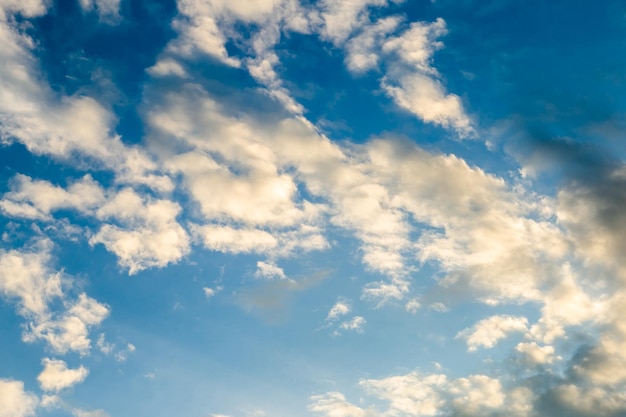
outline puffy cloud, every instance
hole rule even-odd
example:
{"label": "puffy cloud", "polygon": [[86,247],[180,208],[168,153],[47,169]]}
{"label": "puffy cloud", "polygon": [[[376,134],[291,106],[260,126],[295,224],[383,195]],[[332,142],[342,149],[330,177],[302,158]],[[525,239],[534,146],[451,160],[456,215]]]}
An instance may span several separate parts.
{"label": "puffy cloud", "polygon": [[397,16],[389,16],[381,19],[374,23],[364,25],[361,32],[349,40],[346,46],[346,65],[351,72],[358,73],[377,68],[380,62],[384,68],[384,74],[380,80],[381,86],[386,93],[400,107],[412,113],[423,121],[454,130],[461,137],[474,135],[471,118],[467,115],[459,95],[447,93],[438,72],[432,64],[434,52],[444,46],[437,39],[447,33],[445,21],[440,18],[431,23],[423,22],[412,22],[408,29],[397,35],[391,35],[401,23],[401,18]]}
{"label": "puffy cloud", "polygon": [[12,380],[0,379],[0,417],[25,417],[34,416],[39,402],[38,398],[33,394],[25,391],[23,382]]}
{"label": "puffy cloud", "polygon": [[370,415],[397,416],[465,416],[502,415],[525,416],[533,400],[532,395],[526,388],[517,388],[507,391],[498,379],[491,378],[485,375],[471,375],[467,378],[449,379],[445,375],[437,374],[424,375],[414,372],[409,374],[390,377],[376,380],[372,379],[361,380],[359,384],[378,404],[381,400],[387,404],[387,409],[377,410],[373,405],[365,409],[352,404],[339,392],[330,392],[324,395],[311,396],[310,410],[322,415],[344,417],[353,417]]}
{"label": "puffy cloud", "polygon": [[365,417],[368,413],[359,407],[347,402],[345,396],[338,392],[328,392],[328,393],[311,397],[311,403],[308,407],[310,411],[330,417]]}
{"label": "puffy cloud", "polygon": [[453,395],[452,406],[461,413],[473,415],[482,415],[491,411],[500,409],[505,404],[506,396],[499,380],[483,375],[472,375],[467,378],[461,378],[454,381],[449,389],[449,393]]}
{"label": "puffy cloud", "polygon": [[276,25],[276,19],[285,21],[285,25],[293,29],[302,29],[307,26],[306,20],[302,15],[298,2],[294,0],[265,0],[252,3],[240,0],[231,1],[215,0],[208,1],[188,0],[177,0],[179,15],[173,25],[180,35],[168,45],[167,52],[176,54],[188,58],[193,56],[196,51],[209,55],[229,66],[237,67],[241,66],[241,60],[228,55],[225,45],[228,38],[236,36],[236,31],[231,27],[234,21],[259,24],[262,28]]}
{"label": "puffy cloud", "polygon": [[[409,289],[408,275],[415,269],[411,260],[436,261],[448,275],[441,283],[447,286],[468,286],[491,303],[509,299],[540,300],[542,296],[539,289],[554,273],[559,260],[567,253],[567,244],[561,232],[543,214],[549,204],[510,187],[501,179],[469,165],[455,156],[433,154],[406,143],[389,138],[372,141],[364,145],[340,146],[321,135],[303,118],[291,118],[261,123],[252,115],[230,117],[227,103],[220,105],[198,86],[188,84],[179,90],[165,94],[166,100],[147,112],[147,119],[153,130],[149,139],[157,144],[172,140],[192,148],[181,154],[163,153],[164,162],[171,170],[182,174],[186,187],[199,204],[201,213],[209,224],[191,226],[192,231],[211,249],[234,253],[256,253],[275,256],[292,253],[294,249],[317,250],[329,247],[323,234],[326,218],[334,226],[351,231],[360,242],[363,262],[369,269],[387,276],[390,280],[369,284],[363,296],[380,300],[401,299]],[[416,243],[409,237],[418,224],[427,224]],[[298,191],[301,185],[318,200],[313,204]],[[293,227],[303,223],[299,230],[309,230],[307,240]],[[507,281],[500,278],[512,273],[516,275]]]}
{"label": "puffy cloud", "polygon": [[62,296],[61,281],[61,274],[50,272],[47,265],[51,262],[51,255],[52,243],[47,240],[42,240],[35,243],[29,251],[22,251],[12,250],[8,252],[0,251],[0,286],[5,297],[18,299],[20,304],[20,314],[25,315],[45,316],[49,302],[54,298]]}
{"label": "puffy cloud", "polygon": [[447,378],[443,375],[434,375],[422,376],[416,373],[406,375],[391,377],[380,380],[363,380],[359,383],[369,394],[374,396],[389,403],[390,414],[403,414],[409,416],[433,416],[439,414],[440,409],[446,403],[439,390],[446,387],[448,383]]}
{"label": "puffy cloud", "polygon": [[55,359],[44,358],[42,362],[44,366],[44,368],[37,378],[37,379],[43,391],[52,391],[57,392],[81,382],[86,378],[89,372],[82,364],[79,368],[70,369],[64,361]]}
{"label": "puffy cloud", "polygon": [[148,68],[146,71],[151,75],[155,77],[164,77],[169,76],[186,77],[187,73],[185,69],[182,64],[171,58],[162,58],[156,62],[153,66]]}
{"label": "puffy cloud", "polygon": [[64,354],[71,350],[84,355],[88,353],[91,347],[91,341],[89,337],[90,329],[100,324],[109,314],[109,308],[95,300],[82,293],[75,302],[64,302],[66,310],[44,318],[37,318],[28,324],[27,330],[24,335],[24,341],[33,342],[40,339],[45,340],[56,353]]}
{"label": "puffy cloud", "polygon": [[499,315],[483,319],[471,328],[468,328],[460,332],[456,337],[466,339],[469,351],[475,351],[480,347],[491,348],[500,340],[507,337],[511,332],[526,332],[528,329],[528,320],[524,317],[518,317],[503,315]]}
{"label": "puffy cloud", "polygon": [[351,310],[351,308],[347,301],[348,300],[340,299],[333,306],[329,311],[325,321],[333,321],[337,319],[341,316],[348,314]]}
{"label": "puffy cloud", "polygon": [[561,359],[560,357],[555,355],[555,348],[549,345],[541,346],[534,342],[526,342],[524,343],[519,343],[515,349],[522,354],[525,361],[531,365],[538,364],[536,365],[550,364],[556,360]]}
{"label": "puffy cloud", "polygon": [[336,44],[341,44],[349,37],[351,33],[368,22],[369,18],[368,8],[372,6],[383,6],[387,4],[387,0],[352,0],[348,1],[332,0],[322,0],[320,6],[320,16],[323,22],[322,36]]}
{"label": "puffy cloud", "polygon": [[361,33],[351,38],[348,42],[345,49],[347,55],[345,61],[347,67],[351,72],[360,73],[377,68],[381,57],[378,50],[383,41],[388,34],[396,30],[400,22],[400,18],[396,16],[391,16],[379,20],[373,24],[364,27]]}
{"label": "puffy cloud", "polygon": [[271,262],[257,261],[257,271],[255,271],[255,278],[274,279],[276,278],[281,279],[285,279],[287,278],[282,268],[279,267],[275,264]]}
{"label": "puffy cloud", "polygon": [[460,98],[454,94],[447,94],[441,82],[430,77],[419,74],[411,74],[403,76],[396,80],[389,77],[382,80],[382,87],[393,100],[402,108],[414,114],[425,122],[434,124],[453,129],[462,137],[472,134],[471,120],[466,114]]}
{"label": "puffy cloud", "polygon": [[597,387],[591,388],[583,388],[574,384],[569,384],[558,387],[555,391],[555,395],[557,399],[569,412],[592,416],[618,416],[626,413],[626,394],[622,391]]}
{"label": "puffy cloud", "polygon": [[[72,350],[85,355],[90,349],[89,332],[91,328],[100,324],[109,314],[109,308],[83,293],[76,299],[72,299],[65,295],[62,286],[62,274],[50,270],[52,243],[48,240],[39,240],[27,248],[20,250],[0,251],[0,288],[5,297],[18,300],[18,313],[28,320],[23,336],[25,341],[32,342],[40,339],[46,341],[54,351],[62,354]],[[57,300],[62,302],[62,308],[53,310],[51,307]]]}
{"label": "puffy cloud", "polygon": [[170,263],[178,261],[190,251],[188,235],[176,220],[181,206],[168,200],[151,199],[140,195],[130,189],[123,189],[96,211],[96,216],[103,221],[111,220],[118,224],[106,224],[88,241],[93,245],[101,243],[109,250],[118,256],[120,265],[128,268],[131,275],[146,268],[155,267],[162,267]]}
{"label": "puffy cloud", "polygon": [[232,227],[224,226],[201,226],[193,225],[192,229],[203,241],[206,247],[213,250],[229,253],[248,253],[252,252],[261,253],[265,253],[269,252],[278,246],[278,240],[269,232],[257,229],[236,229]]}
{"label": "puffy cloud", "polygon": [[88,175],[73,183],[66,189],[54,185],[47,181],[35,180],[27,176],[18,174],[11,181],[11,191],[6,193],[0,201],[0,209],[6,216],[46,220],[51,218],[51,212],[60,209],[74,209],[81,212],[90,212],[104,201],[105,197],[102,188]]}
{"label": "puffy cloud", "polygon": [[44,14],[46,10],[47,4],[44,0],[27,0],[23,1],[15,0],[0,0],[0,20],[6,19],[6,13],[19,13],[26,17],[35,17]]}

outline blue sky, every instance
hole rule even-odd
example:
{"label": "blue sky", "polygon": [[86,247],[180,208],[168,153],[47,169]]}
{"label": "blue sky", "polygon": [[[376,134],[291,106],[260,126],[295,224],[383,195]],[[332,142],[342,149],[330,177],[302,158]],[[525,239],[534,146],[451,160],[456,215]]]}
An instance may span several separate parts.
{"label": "blue sky", "polygon": [[170,0],[0,0],[0,334],[0,417],[171,417],[327,417],[626,416],[626,149],[624,140],[626,105],[626,7],[621,1],[413,0]]}

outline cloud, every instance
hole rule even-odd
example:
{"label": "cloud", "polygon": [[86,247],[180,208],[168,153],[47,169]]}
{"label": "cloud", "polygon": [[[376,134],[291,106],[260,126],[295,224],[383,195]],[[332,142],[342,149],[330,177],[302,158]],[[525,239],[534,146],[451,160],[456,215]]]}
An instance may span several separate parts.
{"label": "cloud", "polygon": [[330,40],[337,45],[342,44],[350,35],[354,31],[369,21],[369,17],[368,8],[372,6],[386,6],[387,0],[360,0],[348,1],[322,0],[320,7],[321,11],[320,14],[323,24],[321,32],[323,37]]}
{"label": "cloud", "polygon": [[346,401],[346,399],[344,395],[338,392],[329,392],[325,394],[313,396],[311,398],[311,403],[308,407],[309,410],[315,413],[325,415],[329,417],[364,417],[367,415],[366,411]]}
{"label": "cloud", "polygon": [[528,331],[528,319],[525,317],[519,317],[504,315],[500,315],[487,318],[480,321],[471,328],[468,328],[458,333],[456,337],[466,339],[468,347],[468,351],[474,351],[481,347],[486,348],[491,348],[495,346],[499,340],[506,338],[510,333],[517,332],[524,332]]}
{"label": "cloud", "polygon": [[27,417],[35,415],[39,400],[34,394],[25,391],[23,382],[14,380],[0,379],[0,417]]}
{"label": "cloud", "polygon": [[355,73],[360,73],[375,69],[377,68],[381,58],[379,49],[387,35],[395,31],[402,20],[397,16],[391,16],[378,20],[373,24],[365,26],[361,32],[349,40],[346,46],[346,54],[345,63],[348,69]]}
{"label": "cloud", "polygon": [[[153,130],[149,137],[154,143],[173,141],[186,147],[184,153],[164,152],[161,157],[170,169],[183,175],[185,187],[198,203],[204,223],[191,225],[192,231],[209,249],[232,253],[256,253],[273,257],[290,255],[296,250],[321,250],[329,247],[325,234],[334,227],[350,231],[360,242],[360,252],[365,267],[385,276],[388,280],[370,283],[364,290],[364,297],[384,302],[403,298],[410,288],[409,274],[417,268],[411,260],[438,263],[447,276],[441,283],[449,287],[468,286],[492,303],[508,299],[541,299],[539,285],[553,275],[558,262],[567,252],[567,244],[560,230],[546,218],[553,212],[550,200],[542,200],[513,188],[502,179],[471,166],[458,157],[427,152],[411,144],[390,137],[373,140],[363,145],[342,146],[323,137],[305,119],[288,117],[262,121],[252,112],[233,117],[228,103],[218,103],[201,86],[185,84],[181,89],[164,93],[166,100],[147,112],[147,121]],[[505,282],[499,277],[514,270],[519,278]],[[417,243],[408,236],[418,231]],[[297,188],[306,189],[306,197]],[[203,191],[212,188],[211,196]]]}
{"label": "cloud", "polygon": [[519,343],[515,349],[522,354],[524,360],[530,365],[537,364],[537,365],[550,364],[556,360],[562,359],[560,357],[555,355],[555,348],[549,345],[541,346],[534,342],[529,342],[527,343]]}
{"label": "cloud", "polygon": [[109,23],[116,23],[120,18],[119,11],[120,13],[120,4],[121,0],[79,0],[79,3],[84,12],[88,12],[96,10],[102,21]]}
{"label": "cloud", "polygon": [[0,210],[7,216],[41,220],[50,220],[52,212],[61,209],[74,209],[80,212],[89,212],[104,202],[104,192],[100,186],[90,175],[86,175],[82,178],[70,184],[67,189],[56,186],[47,181],[35,180],[27,176],[19,174],[10,180],[12,191],[5,193],[0,203]]}
{"label": "cloud", "polygon": [[340,298],[333,306],[329,311],[325,321],[332,321],[337,320],[341,316],[348,314],[351,310],[350,306],[346,300]]}
{"label": "cloud", "polygon": [[[6,20],[6,13],[21,12],[28,17],[45,15],[47,3],[32,0],[18,4],[11,1],[2,5],[2,14],[0,18],[0,40],[4,46],[0,52],[0,89],[4,92],[0,96],[0,116],[3,122],[0,126],[0,141],[4,144],[19,142],[25,145],[29,151],[37,155],[45,155],[73,165],[86,165],[95,170],[106,169],[113,171],[117,181],[125,183],[142,184],[160,191],[171,191],[173,187],[171,180],[159,174],[153,160],[138,147],[127,147],[113,131],[115,116],[96,99],[85,95],[59,96],[44,82],[36,59],[32,52],[35,47],[35,41],[22,31],[13,20]],[[98,4],[111,4],[111,1],[99,0]]]}
{"label": "cloud", "polygon": [[389,78],[384,78],[381,84],[383,88],[392,99],[402,108],[416,115],[425,122],[434,124],[453,129],[462,137],[470,135],[472,131],[470,118],[466,115],[460,98],[453,94],[446,94],[441,82],[430,77],[417,74],[403,76],[396,80]]}
{"label": "cloud", "polygon": [[42,362],[44,366],[44,368],[37,378],[42,390],[57,392],[81,382],[86,378],[89,372],[82,364],[79,368],[72,369],[68,368],[66,363],[63,360],[44,358]]}
{"label": "cloud", "polygon": [[255,271],[255,278],[272,279],[285,279],[287,278],[282,268],[278,267],[277,265],[271,262],[257,261],[257,271]]}
{"label": "cloud", "polygon": [[47,4],[44,0],[27,0],[23,1],[11,0],[2,0],[0,3],[0,20],[6,20],[6,14],[18,13],[26,17],[34,17],[39,16],[45,13]]}
{"label": "cloud", "polygon": [[363,327],[366,323],[366,321],[363,317],[359,316],[354,316],[351,320],[343,322],[339,325],[339,329],[354,331],[358,333],[363,333]]}
{"label": "cloud", "polygon": [[[130,188],[125,188],[117,192],[110,190],[105,191],[89,174],[71,183],[66,189],[41,180],[34,180],[29,177],[18,174],[11,181],[11,191],[6,193],[0,201],[0,209],[5,215],[36,220],[53,221],[52,212],[64,209],[73,209],[85,216],[94,217],[104,222],[97,233],[90,237],[91,245],[101,243],[118,256],[121,265],[129,268],[131,274],[150,267],[162,267],[178,260],[189,251],[189,241],[186,231],[175,221],[181,209],[179,205],[168,200],[152,199],[139,194]],[[106,223],[113,220],[114,224]]]}
{"label": "cloud", "polygon": [[448,94],[440,79],[440,75],[432,64],[434,52],[444,46],[437,39],[447,33],[446,23],[441,17],[432,22],[412,22],[408,29],[397,35],[391,35],[399,27],[402,20],[398,15],[382,18],[374,23],[364,25],[362,31],[348,42],[346,48],[346,67],[356,74],[378,68],[380,62],[384,68],[384,73],[380,80],[381,87],[398,106],[412,113],[423,121],[454,130],[461,138],[474,135],[473,121],[466,113],[460,97],[454,94]]}
{"label": "cloud", "polygon": [[531,399],[526,389],[516,389],[506,392],[499,380],[483,375],[472,375],[466,378],[450,379],[441,374],[424,375],[414,372],[409,374],[390,377],[377,380],[372,379],[362,380],[358,383],[377,403],[384,402],[387,408],[379,410],[373,405],[363,408],[346,401],[344,395],[338,392],[330,392],[323,395],[312,396],[309,410],[330,417],[360,417],[368,415],[409,416],[466,416],[497,415],[526,416],[525,404]]}
{"label": "cloud", "polygon": [[410,299],[405,305],[405,310],[410,313],[414,314],[415,313],[421,308],[421,304],[418,299]]}
{"label": "cloud", "polygon": [[114,222],[103,225],[96,234],[90,238],[89,243],[93,245],[101,243],[110,251],[117,255],[120,265],[127,267],[131,275],[149,267],[162,267],[178,261],[190,251],[189,238],[185,231],[176,220],[181,208],[177,203],[168,200],[154,199],[140,195],[131,189],[127,188],[120,191],[97,210],[96,217],[101,220]]}
{"label": "cloud", "polygon": [[221,287],[218,287],[214,289],[212,288],[207,287],[203,287],[203,291],[206,297],[207,298],[211,298],[215,296],[217,292],[221,290]]}
{"label": "cloud", "polygon": [[[79,294],[77,298],[68,298],[63,289],[63,283],[70,284],[70,280],[64,280],[62,273],[51,270],[52,256],[51,258],[52,242],[41,238],[22,250],[0,251],[0,288],[5,297],[18,301],[18,313],[28,320],[23,335],[24,341],[33,342],[40,339],[46,341],[54,352],[63,354],[71,350],[86,355],[91,347],[89,336],[90,328],[97,326],[109,315],[109,308],[83,293]],[[61,308],[51,308],[57,305],[60,300]]]}

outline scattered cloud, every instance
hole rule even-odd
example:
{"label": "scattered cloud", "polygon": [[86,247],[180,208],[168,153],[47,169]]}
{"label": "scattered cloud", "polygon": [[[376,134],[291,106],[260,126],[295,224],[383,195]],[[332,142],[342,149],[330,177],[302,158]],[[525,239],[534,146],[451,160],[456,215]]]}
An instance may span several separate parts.
{"label": "scattered cloud", "polygon": [[468,328],[458,333],[456,337],[465,339],[468,347],[468,351],[474,351],[480,348],[492,348],[502,339],[506,338],[511,333],[516,332],[520,332],[524,333],[528,331],[528,319],[525,317],[519,317],[504,315],[499,315],[483,319],[471,328]]}
{"label": "scattered cloud", "polygon": [[145,197],[128,188],[122,190],[98,209],[96,216],[105,222],[108,220],[116,223],[105,223],[96,234],[91,237],[89,241],[92,245],[101,243],[110,251],[117,255],[120,265],[127,267],[131,275],[149,267],[162,267],[178,261],[190,251],[189,239],[187,233],[176,220],[181,208],[178,204],[168,200],[158,200]]}
{"label": "scattered cloud", "polygon": [[347,300],[340,298],[333,306],[329,311],[325,321],[334,321],[338,319],[338,318],[347,314],[351,311],[351,307]]}
{"label": "scattered cloud", "polygon": [[288,279],[282,268],[271,262],[257,261],[257,269],[255,272],[255,277],[262,279]]}
{"label": "scattered cloud", "polygon": [[71,369],[67,365],[63,360],[44,358],[42,361],[44,368],[37,378],[42,390],[50,392],[57,392],[81,382],[86,378],[89,372],[82,364],[79,368]]}
{"label": "scattered cloud", "polygon": [[[54,351],[61,354],[71,351],[87,354],[91,346],[89,335],[90,329],[99,325],[109,315],[109,307],[82,293],[75,299],[67,296],[63,290],[63,273],[53,271],[50,265],[52,261],[52,242],[46,239],[39,239],[21,250],[0,251],[0,288],[6,298],[17,301],[19,314],[27,320],[24,330],[23,339],[28,342],[44,339]],[[62,307],[54,310],[55,300],[61,302]]]}
{"label": "scattered cloud", "polygon": [[35,415],[39,400],[36,395],[25,391],[23,382],[14,380],[0,379],[0,417],[27,417]]}
{"label": "scattered cloud", "polygon": [[359,316],[354,316],[351,320],[343,322],[339,325],[339,329],[354,331],[358,333],[363,333],[363,327],[366,323],[366,321],[363,317]]}

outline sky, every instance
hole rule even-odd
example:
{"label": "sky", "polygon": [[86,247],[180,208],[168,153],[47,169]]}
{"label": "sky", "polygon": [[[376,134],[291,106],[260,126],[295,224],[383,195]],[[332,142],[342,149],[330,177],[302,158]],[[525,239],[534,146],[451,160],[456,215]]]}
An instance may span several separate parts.
{"label": "sky", "polygon": [[626,4],[618,0],[158,0],[0,0],[0,417],[139,417],[626,417]]}

